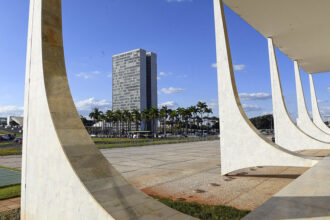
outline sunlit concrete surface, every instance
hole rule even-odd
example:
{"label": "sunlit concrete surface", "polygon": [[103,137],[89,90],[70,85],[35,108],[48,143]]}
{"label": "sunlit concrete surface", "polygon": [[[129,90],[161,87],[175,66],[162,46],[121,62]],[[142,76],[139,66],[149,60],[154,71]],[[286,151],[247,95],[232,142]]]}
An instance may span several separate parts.
{"label": "sunlit concrete surface", "polygon": [[294,68],[296,85],[297,103],[298,115],[297,119],[297,123],[298,127],[304,131],[307,134],[319,140],[330,143],[330,135],[323,131],[314,124],[309,115],[306,104],[303,87],[302,85],[300,71],[297,61],[294,61]]}
{"label": "sunlit concrete surface", "polygon": [[325,124],[320,114],[318,104],[315,88],[314,84],[313,75],[311,74],[309,74],[310,89],[311,97],[312,108],[313,122],[323,131],[330,135],[330,128],[327,126]]}
{"label": "sunlit concrete surface", "polygon": [[326,157],[326,158],[310,169],[282,190],[261,206],[244,218],[253,220],[258,219],[309,219],[313,218],[318,219],[330,219],[330,184],[329,186],[330,178],[330,157]]}
{"label": "sunlit concrete surface", "polygon": [[[193,201],[210,204],[220,204],[232,206],[242,209],[254,209],[260,205],[309,168],[287,167],[252,167],[234,172],[239,176],[221,176],[219,141],[210,141],[208,142],[200,142],[179,144],[159,145],[152,146],[108,149],[100,150],[103,154],[113,165],[131,184],[149,194],[162,196],[189,201]],[[16,168],[20,168],[21,164],[21,156],[7,156],[5,157],[0,157],[0,166]],[[329,154],[330,150],[308,150],[300,153],[313,156],[323,156]],[[199,194],[196,190],[202,190]]]}

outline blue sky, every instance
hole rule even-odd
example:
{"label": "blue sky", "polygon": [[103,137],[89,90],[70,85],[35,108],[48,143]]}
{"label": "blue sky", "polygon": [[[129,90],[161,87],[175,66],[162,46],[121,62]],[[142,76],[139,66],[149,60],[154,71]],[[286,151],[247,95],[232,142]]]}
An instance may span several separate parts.
{"label": "blue sky", "polygon": [[[158,53],[158,76],[159,104],[167,104],[174,108],[180,106],[185,107],[195,104],[200,100],[208,103],[217,115],[217,81],[215,63],[216,59],[213,8],[212,1],[195,0],[71,0],[63,2],[63,24],[65,51],[67,71],[73,96],[79,110],[82,114],[86,114],[94,107],[105,109],[111,107],[112,63],[112,55],[134,49],[141,48]],[[230,10],[226,8],[226,15],[238,90],[241,95],[241,100],[249,117],[272,112],[270,79],[266,39]],[[1,78],[0,91],[0,116],[11,114],[22,114],[23,105],[26,46],[28,15],[28,1],[16,0],[2,0],[0,10],[0,74]],[[282,80],[285,99],[290,113],[296,118],[296,103],[293,65],[292,61],[279,51],[277,51],[280,72]],[[323,113],[330,114],[330,73],[314,74],[315,83],[320,107]],[[307,74],[302,71],[302,77],[307,103],[310,111],[310,100],[308,78]]]}

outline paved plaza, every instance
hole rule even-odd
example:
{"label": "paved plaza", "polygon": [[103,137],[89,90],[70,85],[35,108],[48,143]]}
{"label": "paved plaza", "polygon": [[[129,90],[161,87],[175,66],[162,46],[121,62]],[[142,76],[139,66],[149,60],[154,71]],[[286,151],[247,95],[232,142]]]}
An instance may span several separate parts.
{"label": "paved plaza", "polygon": [[[221,176],[220,165],[220,156],[219,141],[206,141],[204,142],[198,142],[179,144],[160,145],[140,147],[121,148],[100,150],[106,157],[123,175],[131,184],[149,194],[158,195],[180,200],[193,201],[210,204],[219,204],[231,206],[241,209],[253,209],[259,206],[284,187],[304,172],[309,168],[287,167],[254,167],[237,171],[231,176]],[[15,168],[21,169],[21,156],[6,156],[0,158],[0,166]],[[304,151],[301,153],[317,156],[321,156],[329,154],[330,150],[312,150],[308,152]]]}

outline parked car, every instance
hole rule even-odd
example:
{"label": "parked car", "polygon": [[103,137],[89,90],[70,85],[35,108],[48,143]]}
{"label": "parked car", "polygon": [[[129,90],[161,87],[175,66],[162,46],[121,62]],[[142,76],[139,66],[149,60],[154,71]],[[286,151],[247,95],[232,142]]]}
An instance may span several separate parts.
{"label": "parked car", "polygon": [[7,135],[2,135],[1,137],[0,135],[0,139],[3,141],[10,141],[10,137]]}
{"label": "parked car", "polygon": [[15,138],[13,142],[17,143],[22,144],[22,138]]}

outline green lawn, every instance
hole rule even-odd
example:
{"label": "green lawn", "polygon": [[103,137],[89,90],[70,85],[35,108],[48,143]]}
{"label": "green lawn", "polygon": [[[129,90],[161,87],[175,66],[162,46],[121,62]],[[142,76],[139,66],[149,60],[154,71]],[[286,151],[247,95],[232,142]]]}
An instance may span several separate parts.
{"label": "green lawn", "polygon": [[8,199],[10,198],[19,197],[21,193],[21,185],[13,185],[15,186],[11,186],[0,188],[0,200]]}
{"label": "green lawn", "polygon": [[[139,146],[158,145],[167,144],[183,143],[187,142],[191,142],[207,140],[214,140],[218,138],[216,137],[210,137],[206,139],[192,138],[178,138],[158,139],[154,138],[154,139],[149,138],[141,139],[118,138],[93,138],[94,141],[97,147],[101,149],[118,148],[130,147]],[[19,155],[22,153],[22,149],[13,147],[13,148],[0,149],[0,156],[15,155]],[[8,145],[8,143],[0,143],[0,146],[4,146]]]}
{"label": "green lawn", "polygon": [[116,148],[130,147],[139,146],[158,145],[167,144],[183,143],[188,142],[192,142],[206,140],[206,139],[191,138],[171,139],[131,139],[121,138],[123,139],[115,138],[94,138],[94,142],[97,144],[96,146],[101,149]]}
{"label": "green lawn", "polygon": [[145,138],[137,139],[121,138],[92,138],[93,140],[96,144],[101,143],[114,143],[131,142],[142,142],[154,140],[152,139]]}
{"label": "green lawn", "polygon": [[173,200],[165,198],[157,197],[153,197],[156,199],[166,205],[181,212],[194,217],[198,218],[202,220],[236,220],[241,219],[251,211],[248,210],[239,210],[235,208],[226,206],[219,206],[199,204],[198,203],[181,201]]}
{"label": "green lawn", "polygon": [[17,138],[18,138],[22,136],[22,134],[18,133],[11,132],[4,130],[0,130],[0,135],[5,135],[10,134],[14,135],[15,133]]}
{"label": "green lawn", "polygon": [[22,153],[22,149],[20,148],[8,148],[4,149],[0,149],[0,156],[16,155],[21,155]]}
{"label": "green lawn", "polygon": [[[0,188],[0,200],[8,199],[10,198],[19,197],[21,193],[21,185],[19,184],[20,185],[15,185],[11,186],[3,187]],[[21,172],[21,171],[16,169],[4,167],[0,166],[0,168],[16,171]]]}

